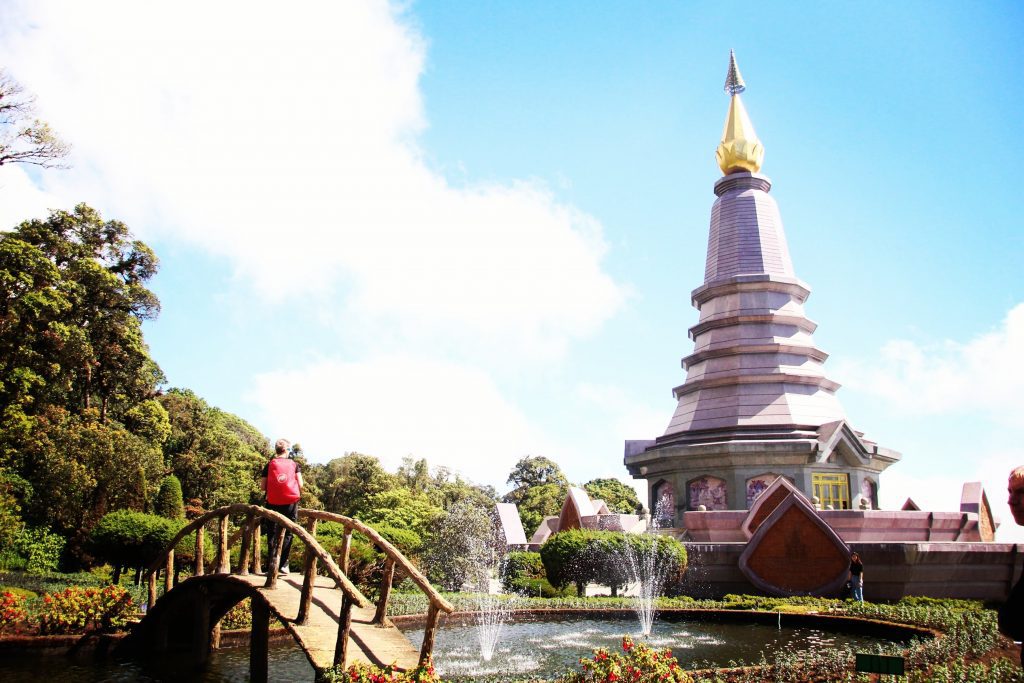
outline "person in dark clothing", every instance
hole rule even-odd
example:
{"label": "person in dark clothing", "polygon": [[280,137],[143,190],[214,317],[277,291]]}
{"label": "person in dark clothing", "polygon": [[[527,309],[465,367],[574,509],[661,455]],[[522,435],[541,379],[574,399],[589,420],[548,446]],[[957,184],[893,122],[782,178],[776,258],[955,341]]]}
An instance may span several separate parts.
{"label": "person in dark clothing", "polygon": [[[1024,576],[1022,576],[1013,588],[1007,600],[1000,608],[998,614],[998,624],[1001,632],[1017,641],[1024,641]],[[1020,466],[1011,471],[1008,482],[1008,504],[1015,522],[1018,526],[1024,526],[1024,466]],[[1024,667],[1024,646],[1022,646],[1020,657],[1022,667]]]}
{"label": "person in dark clothing", "polygon": [[850,559],[849,578],[853,599],[863,603],[863,578],[864,568],[862,560],[857,552],[853,552]]}
{"label": "person in dark clothing", "polygon": [[[290,443],[286,440],[281,439],[276,442],[274,456],[263,469],[261,475],[261,487],[266,495],[265,507],[279,513],[292,520],[297,521],[298,504],[303,483],[299,464],[289,456]],[[268,565],[275,555],[277,548],[278,525],[265,520],[262,526],[268,540]],[[292,531],[286,530],[282,543],[279,572],[286,576],[289,572],[288,560],[292,539]]]}

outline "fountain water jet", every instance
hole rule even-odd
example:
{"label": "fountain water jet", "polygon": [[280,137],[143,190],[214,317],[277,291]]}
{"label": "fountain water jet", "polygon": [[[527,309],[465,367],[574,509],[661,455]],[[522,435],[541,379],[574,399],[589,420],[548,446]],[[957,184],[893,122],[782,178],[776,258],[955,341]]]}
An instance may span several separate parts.
{"label": "fountain water jet", "polygon": [[500,579],[503,575],[506,562],[507,545],[499,538],[493,520],[489,533],[470,539],[471,554],[475,561],[467,582],[474,594],[474,619],[480,650],[481,661],[488,662],[492,659],[504,625],[509,619],[515,609],[516,596],[504,594],[501,589]]}
{"label": "fountain water jet", "polygon": [[627,541],[624,545],[624,567],[628,583],[636,584],[637,588],[633,600],[633,607],[637,615],[641,635],[646,638],[650,637],[656,614],[656,602],[663,590],[671,565],[661,551],[657,533],[659,521],[665,517],[666,511],[660,509],[666,501],[659,501],[651,518],[651,526],[647,533],[640,537],[640,542],[632,542],[627,536]]}

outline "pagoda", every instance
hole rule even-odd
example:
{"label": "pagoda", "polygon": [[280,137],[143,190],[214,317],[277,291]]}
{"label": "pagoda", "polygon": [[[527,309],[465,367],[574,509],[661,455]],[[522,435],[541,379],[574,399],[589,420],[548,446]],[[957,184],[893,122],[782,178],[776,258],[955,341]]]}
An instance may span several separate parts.
{"label": "pagoda", "polygon": [[725,87],[731,101],[716,156],[723,176],[715,182],[704,281],[690,294],[700,320],[689,331],[694,350],[681,360],[687,379],[672,390],[678,405],[664,433],[654,440],[626,441],[625,464],[633,477],[647,480],[650,504],[658,525],[678,527],[686,510],[745,510],[778,478],[782,476],[821,510],[877,509],[879,474],[899,459],[901,454],[878,446],[850,426],[836,393],[840,386],[826,376],[823,365],[828,355],[815,346],[812,336],[817,326],[803,312],[811,288],[795,276],[777,203],[769,194],[773,183],[760,172],[765,152],[739,95],[746,89],[732,52]]}

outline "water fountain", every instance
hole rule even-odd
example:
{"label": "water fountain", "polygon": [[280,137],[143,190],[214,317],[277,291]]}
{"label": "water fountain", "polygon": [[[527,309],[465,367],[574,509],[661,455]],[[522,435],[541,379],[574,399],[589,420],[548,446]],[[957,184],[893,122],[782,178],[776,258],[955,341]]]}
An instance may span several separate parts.
{"label": "water fountain", "polygon": [[667,576],[673,568],[660,550],[657,531],[659,527],[659,520],[665,519],[666,510],[659,509],[666,501],[659,501],[651,518],[651,525],[646,534],[637,538],[626,537],[624,545],[623,561],[628,583],[636,585],[632,603],[639,622],[640,634],[644,637],[650,637],[656,613],[656,602],[663,590]]}
{"label": "water fountain", "polygon": [[507,547],[496,532],[493,518],[488,532],[469,539],[468,545],[473,562],[466,584],[474,593],[474,618],[481,662],[491,662],[503,627],[515,610],[515,597],[502,592],[500,580],[503,575],[507,552]]}
{"label": "water fountain", "polygon": [[501,577],[504,563],[504,554],[493,549],[488,562],[482,563],[478,566],[471,581],[474,592],[474,619],[480,651],[480,657],[483,662],[490,662],[494,655],[495,649],[500,637],[503,625],[508,621],[515,609],[515,597],[501,592],[499,586],[495,586],[495,577]]}

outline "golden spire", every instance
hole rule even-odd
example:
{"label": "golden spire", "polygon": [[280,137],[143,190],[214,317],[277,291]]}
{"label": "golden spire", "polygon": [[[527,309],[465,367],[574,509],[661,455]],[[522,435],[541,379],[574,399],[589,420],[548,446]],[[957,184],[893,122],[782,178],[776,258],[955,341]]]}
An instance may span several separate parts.
{"label": "golden spire", "polygon": [[756,134],[739,94],[745,90],[745,85],[736,63],[735,56],[731,49],[729,68],[724,90],[732,96],[721,141],[716,151],[716,157],[723,174],[727,174],[744,171],[758,172],[763,162],[764,149]]}

